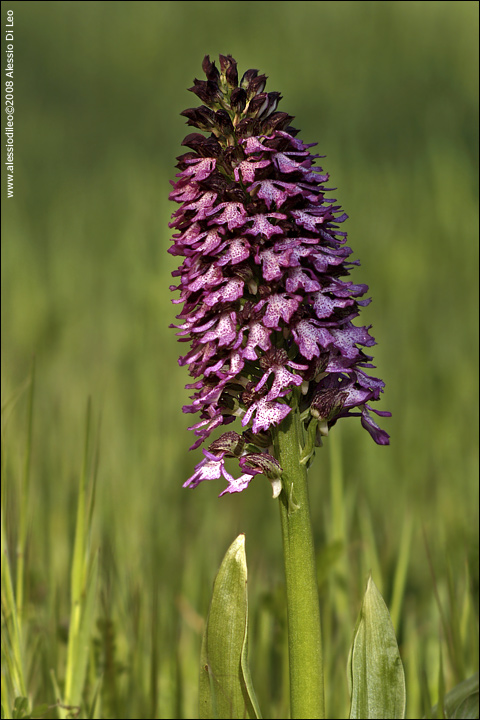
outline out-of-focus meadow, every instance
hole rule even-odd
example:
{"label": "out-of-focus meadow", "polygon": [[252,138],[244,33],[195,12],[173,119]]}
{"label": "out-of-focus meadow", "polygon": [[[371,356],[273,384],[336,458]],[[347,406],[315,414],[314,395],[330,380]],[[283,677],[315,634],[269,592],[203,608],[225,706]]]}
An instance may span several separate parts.
{"label": "out-of-focus meadow", "polygon": [[[373,350],[378,374],[387,384],[381,408],[394,414],[382,423],[391,436],[391,447],[377,447],[356,420],[341,420],[318,454],[309,474],[316,541],[326,660],[327,717],[347,717],[346,657],[369,569],[391,611],[406,672],[408,717],[419,717],[436,701],[443,682],[447,690],[478,669],[477,318],[477,168],[478,4],[473,2],[11,2],[1,10],[13,9],[15,26],[15,196],[7,201],[2,169],[2,430],[5,527],[12,573],[24,572],[20,644],[26,689],[32,703],[54,705],[65,680],[70,604],[70,581],[79,483],[84,453],[87,398],[91,397],[92,415],[86,473],[96,475],[90,551],[100,548],[95,620],[88,645],[83,717],[195,718],[201,632],[216,568],[235,535],[245,531],[249,567],[252,676],[264,717],[284,717],[288,706],[288,673],[279,513],[268,482],[259,477],[244,494],[217,499],[222,482],[204,483],[193,492],[181,489],[202,452],[189,453],[191,416],[184,416],[186,370],[176,363],[182,347],[169,326],[177,312],[168,289],[177,260],[169,254],[169,184],[187,127],[178,112],[200,103],[186,90],[201,73],[203,55],[233,54],[242,72],[253,66],[268,75],[267,89],[282,92],[281,109],[295,116],[303,140],[317,143],[338,198],[348,215],[349,244],[362,263],[352,277],[369,285],[373,303],[361,313],[379,343]],[[8,659],[10,637],[2,644],[2,693],[8,718],[17,693]],[[29,376],[34,355],[35,367],[31,445],[28,441]],[[22,521],[28,518],[26,552],[22,558]],[[65,716],[65,710],[53,707],[46,717]]]}

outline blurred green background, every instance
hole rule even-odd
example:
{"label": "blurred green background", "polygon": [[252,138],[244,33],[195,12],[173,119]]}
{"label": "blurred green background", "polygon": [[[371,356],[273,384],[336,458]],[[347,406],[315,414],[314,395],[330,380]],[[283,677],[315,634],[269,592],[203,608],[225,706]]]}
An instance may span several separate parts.
{"label": "blurred green background", "polygon": [[[287,699],[282,557],[278,511],[268,482],[255,481],[245,494],[217,499],[222,483],[204,483],[193,493],[180,487],[202,455],[186,452],[193,440],[180,406],[186,402],[187,372],[176,363],[182,349],[169,325],[176,314],[168,288],[176,261],[169,253],[169,184],[187,127],[178,112],[199,103],[186,90],[201,73],[203,55],[233,54],[241,72],[253,67],[268,75],[267,90],[282,91],[281,109],[293,115],[303,141],[317,143],[338,198],[348,215],[349,244],[363,265],[354,271],[354,280],[369,283],[373,303],[361,313],[364,324],[373,323],[375,363],[387,387],[381,406],[394,414],[382,423],[391,436],[391,447],[377,447],[356,420],[341,421],[318,455],[309,475],[326,641],[329,717],[344,717],[348,704],[345,674],[348,647],[369,568],[388,605],[392,605],[400,548],[407,548],[411,526],[411,551],[396,629],[406,670],[409,717],[418,717],[438,691],[439,646],[443,647],[447,689],[477,668],[475,603],[478,596],[477,384],[478,6],[477,2],[40,2],[4,3],[1,18],[12,8],[15,22],[15,196],[7,201],[2,169],[2,421],[9,532],[14,547],[26,429],[26,382],[34,354],[36,366],[27,566],[27,655],[29,690],[34,702],[56,702],[48,671],[53,667],[61,684],[66,648],[61,632],[69,613],[69,580],[78,479],[82,462],[85,408],[90,395],[99,447],[98,484],[93,528],[102,563],[95,645],[105,674],[103,717],[195,717],[201,618],[206,615],[211,584],[222,556],[238,532],[246,532],[252,619],[251,662],[254,681],[265,716],[284,717]],[[453,655],[435,598],[435,588],[460,644]],[[333,513],[332,492],[340,478],[344,495]],[[108,646],[102,631],[107,620],[116,640]]]}

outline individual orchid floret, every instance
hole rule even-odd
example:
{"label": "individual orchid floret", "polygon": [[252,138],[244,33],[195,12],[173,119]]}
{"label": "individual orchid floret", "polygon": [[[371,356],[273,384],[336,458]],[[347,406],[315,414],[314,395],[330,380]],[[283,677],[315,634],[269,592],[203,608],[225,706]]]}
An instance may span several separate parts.
{"label": "individual orchid floret", "polygon": [[[219,68],[206,56],[202,64],[207,80],[196,80],[190,89],[203,103],[182,113],[188,125],[208,134],[190,133],[182,143],[188,150],[178,158],[178,173],[169,197],[180,205],[169,224],[174,231],[170,253],[184,260],[173,274],[179,282],[171,288],[181,294],[172,302],[182,306],[175,327],[180,340],[191,347],[178,361],[189,368],[191,403],[183,408],[186,413],[199,413],[200,419],[190,427],[197,439],[191,448],[198,448],[217,429],[235,422],[238,433],[230,429],[211,443],[185,486],[195,487],[205,480],[225,479],[229,485],[221,494],[243,491],[255,475],[265,475],[278,495],[282,470],[272,453],[276,429],[293,410],[298,411],[307,434],[316,428],[317,436],[325,435],[341,417],[360,416],[362,425],[379,445],[389,444],[389,436],[371,419],[371,412],[387,417],[390,413],[374,410],[369,404],[378,400],[385,384],[366,374],[365,369],[374,367],[364,349],[376,344],[367,327],[353,323],[370,298],[363,298],[369,287],[348,280],[351,270],[360,263],[349,259],[352,252],[341,227],[347,217],[326,186],[329,177],[316,162],[321,156],[313,154],[291,125],[292,116],[277,110],[280,93],[265,91],[266,77],[248,69],[240,79],[233,57],[220,55]],[[241,475],[237,479],[226,470],[225,462],[238,464]]]}

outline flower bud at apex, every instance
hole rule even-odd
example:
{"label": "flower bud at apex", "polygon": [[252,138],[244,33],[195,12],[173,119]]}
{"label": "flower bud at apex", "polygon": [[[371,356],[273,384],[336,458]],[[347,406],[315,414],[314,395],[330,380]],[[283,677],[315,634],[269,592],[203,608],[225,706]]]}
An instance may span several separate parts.
{"label": "flower bud at apex", "polygon": [[215,65],[215,62],[210,62],[210,59],[208,55],[206,55],[202,63],[202,68],[207,76],[207,80],[209,80],[217,84],[220,78],[220,74],[218,70]]}
{"label": "flower bud at apex", "polygon": [[[371,412],[384,416],[391,414],[375,410],[367,403],[378,402],[385,383],[364,371],[373,366],[365,350],[376,344],[367,327],[353,324],[368,301],[360,299],[369,288],[347,279],[357,262],[349,260],[352,251],[346,244],[346,232],[341,228],[347,217],[324,185],[329,176],[316,164],[317,158],[290,124],[294,117],[276,109],[281,97],[279,92],[265,92],[266,77],[254,69],[245,71],[239,83],[236,61],[229,55],[219,55],[219,70],[206,54],[202,64],[207,80],[195,80],[191,90],[204,104],[182,112],[188,123],[207,134],[190,133],[181,144],[190,150],[177,158],[178,171],[170,198],[180,205],[170,220],[173,233],[170,253],[184,259],[174,274],[180,283],[171,287],[181,295],[172,302],[181,307],[176,327],[181,342],[190,343],[190,350],[180,360],[194,380],[186,386],[194,393],[184,412],[199,413],[200,420],[191,427],[197,439],[192,448],[198,448],[215,429],[235,422],[238,432],[229,430],[212,442],[184,486],[195,487],[204,480],[226,479],[227,487],[221,494],[243,491],[256,475],[264,474],[272,484],[274,497],[280,495],[282,469],[271,453],[275,427],[295,408],[301,412],[301,423],[316,422],[314,444],[318,444],[340,418],[361,416],[361,424],[379,445],[389,444],[389,436],[372,420]],[[224,465],[237,459],[242,474],[235,479]]]}
{"label": "flower bud at apex", "polygon": [[236,88],[238,84],[238,75],[237,71],[236,62],[227,68],[225,75],[228,85],[232,88]]}
{"label": "flower bud at apex", "polygon": [[196,94],[207,106],[213,106],[223,97],[220,89],[215,81],[200,81],[194,78],[194,86],[188,90]]}

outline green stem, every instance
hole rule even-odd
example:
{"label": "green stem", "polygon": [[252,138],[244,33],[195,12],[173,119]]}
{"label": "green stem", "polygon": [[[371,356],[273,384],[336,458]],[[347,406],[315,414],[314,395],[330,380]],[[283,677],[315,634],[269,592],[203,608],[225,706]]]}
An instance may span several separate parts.
{"label": "green stem", "polygon": [[279,497],[283,541],[287,596],[289,650],[291,718],[325,718],[320,615],[315,560],[307,487],[307,474],[305,464],[300,464],[302,432],[298,409],[294,408],[280,425],[275,437],[275,448],[278,459],[283,469],[282,479],[283,489]]}

